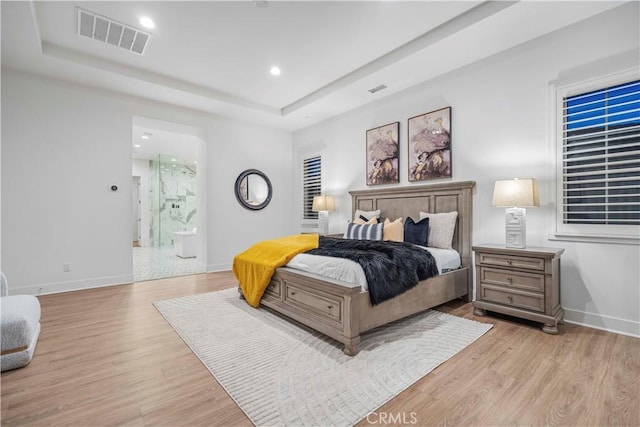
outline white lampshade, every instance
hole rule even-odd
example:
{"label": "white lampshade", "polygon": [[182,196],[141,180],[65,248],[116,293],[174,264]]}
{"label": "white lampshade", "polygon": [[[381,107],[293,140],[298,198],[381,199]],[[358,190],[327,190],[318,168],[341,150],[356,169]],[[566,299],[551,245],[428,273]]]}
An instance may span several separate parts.
{"label": "white lampshade", "polygon": [[316,212],[323,211],[335,211],[335,201],[332,196],[322,195],[314,196],[313,201],[312,207],[312,211]]}
{"label": "white lampshade", "polygon": [[493,196],[493,205],[499,207],[539,207],[539,196],[537,182],[534,178],[515,179],[511,180],[498,180],[495,182]]}

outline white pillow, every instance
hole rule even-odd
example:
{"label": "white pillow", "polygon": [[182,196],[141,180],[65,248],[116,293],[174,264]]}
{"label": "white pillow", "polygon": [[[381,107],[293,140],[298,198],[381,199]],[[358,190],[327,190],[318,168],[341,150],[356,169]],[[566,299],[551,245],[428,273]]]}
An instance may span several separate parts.
{"label": "white pillow", "polygon": [[368,221],[369,220],[373,218],[379,218],[381,213],[381,211],[380,210],[370,211],[365,211],[357,209],[354,215],[354,219],[356,218],[360,218],[360,216],[366,217]]}
{"label": "white pillow", "polygon": [[428,246],[437,248],[450,249],[452,248],[452,242],[456,224],[456,221],[458,214],[457,210],[452,212],[444,213],[430,213],[420,212],[420,219],[429,218],[429,225]]}

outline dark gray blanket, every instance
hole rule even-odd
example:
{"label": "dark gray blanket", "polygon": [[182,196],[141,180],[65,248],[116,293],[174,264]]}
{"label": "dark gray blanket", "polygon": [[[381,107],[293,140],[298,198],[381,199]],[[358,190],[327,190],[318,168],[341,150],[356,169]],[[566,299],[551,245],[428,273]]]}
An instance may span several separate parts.
{"label": "dark gray blanket", "polygon": [[384,241],[354,240],[335,238],[320,236],[318,248],[307,251],[308,254],[328,256],[350,259],[360,264],[364,271],[368,285],[371,303],[375,305],[392,298],[416,286],[419,281],[438,275],[436,263],[432,255],[427,251],[408,243]]}

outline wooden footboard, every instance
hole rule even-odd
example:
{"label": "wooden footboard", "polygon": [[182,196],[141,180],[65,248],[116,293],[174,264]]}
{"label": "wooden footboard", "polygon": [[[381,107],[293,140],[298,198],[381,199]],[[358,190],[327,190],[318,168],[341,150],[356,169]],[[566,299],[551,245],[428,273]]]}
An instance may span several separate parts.
{"label": "wooden footboard", "polygon": [[350,284],[329,279],[313,274],[287,268],[279,268],[273,276],[269,285],[261,301],[262,305],[314,329],[337,340],[345,345],[344,350],[346,354],[355,355],[360,341],[360,329],[358,319],[354,310],[358,305],[356,300],[361,292],[361,286],[356,284]]}
{"label": "wooden footboard", "polygon": [[274,275],[261,301],[262,305],[335,339],[344,344],[344,352],[349,355],[355,355],[363,333],[374,328],[425,310],[454,299],[464,297],[467,293],[467,268],[451,272],[420,282],[417,286],[398,296],[375,306],[371,305],[368,292],[362,292],[360,285],[331,280],[314,274],[288,268],[279,268]]}

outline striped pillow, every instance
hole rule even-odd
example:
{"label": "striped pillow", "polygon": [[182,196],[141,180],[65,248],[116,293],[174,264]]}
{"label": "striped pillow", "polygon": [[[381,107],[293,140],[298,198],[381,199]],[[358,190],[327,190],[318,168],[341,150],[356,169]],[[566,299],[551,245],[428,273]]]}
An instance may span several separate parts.
{"label": "striped pillow", "polygon": [[345,234],[345,238],[349,239],[368,240],[382,240],[383,234],[383,223],[373,224],[361,224],[349,223]]}

